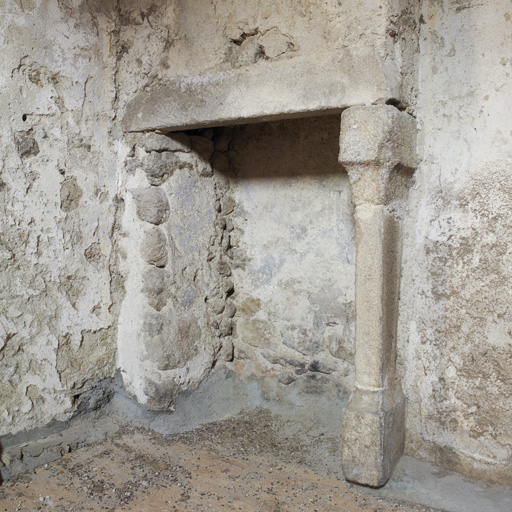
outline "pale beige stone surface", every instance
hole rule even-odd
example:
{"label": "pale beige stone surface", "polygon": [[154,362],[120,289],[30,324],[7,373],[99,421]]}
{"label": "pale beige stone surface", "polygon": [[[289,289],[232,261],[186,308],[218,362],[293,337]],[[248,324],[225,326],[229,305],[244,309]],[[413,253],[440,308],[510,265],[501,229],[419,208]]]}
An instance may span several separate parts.
{"label": "pale beige stone surface", "polygon": [[401,239],[398,221],[382,206],[362,205],[355,208],[356,234],[356,287],[355,291],[356,325],[356,349],[355,354],[356,380],[359,385],[374,388],[382,388],[395,380],[396,337]]}
{"label": "pale beige stone surface", "polygon": [[[354,2],[311,2],[307,0],[283,0],[277,8],[274,2],[251,0],[236,2],[228,0],[182,0],[168,5],[157,3],[146,19],[129,4],[122,7],[123,15],[138,21],[138,38],[134,42],[133,27],[124,26],[120,36],[129,38],[130,43],[120,61],[121,79],[126,86],[121,96],[122,105],[128,104],[123,117],[123,125],[127,130],[177,129],[266,120],[339,111],[347,106],[380,102],[400,96],[400,65],[403,45],[401,39],[389,37],[391,19],[395,20],[395,31],[399,25],[400,2],[369,0]],[[139,70],[130,65],[134,61],[139,63]],[[151,30],[151,23],[159,28]]]}
{"label": "pale beige stone surface", "polygon": [[[387,482],[404,449],[405,435],[405,405],[396,371],[396,346],[398,303],[398,292],[400,284],[401,246],[400,219],[390,212],[390,205],[403,202],[404,197],[394,197],[398,188],[391,185],[401,167],[412,170],[415,160],[415,123],[411,117],[390,106],[352,107],[341,115],[340,161],[348,170],[355,205],[356,243],[355,306],[356,315],[355,334],[355,368],[356,386],[343,413],[343,432],[342,463],[345,476],[348,480],[378,488]],[[402,189],[408,190],[404,182]]]}

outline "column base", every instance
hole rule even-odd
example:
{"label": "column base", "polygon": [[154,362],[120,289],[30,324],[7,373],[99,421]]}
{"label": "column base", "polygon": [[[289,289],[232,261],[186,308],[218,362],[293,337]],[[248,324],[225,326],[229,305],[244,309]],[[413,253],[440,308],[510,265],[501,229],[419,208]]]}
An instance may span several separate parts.
{"label": "column base", "polygon": [[393,391],[387,390],[374,391],[370,390],[363,390],[358,388],[354,392],[343,412],[342,427],[342,467],[346,479],[353,482],[374,487],[381,487],[388,481],[396,464],[403,453],[405,437],[405,400],[400,390]]}

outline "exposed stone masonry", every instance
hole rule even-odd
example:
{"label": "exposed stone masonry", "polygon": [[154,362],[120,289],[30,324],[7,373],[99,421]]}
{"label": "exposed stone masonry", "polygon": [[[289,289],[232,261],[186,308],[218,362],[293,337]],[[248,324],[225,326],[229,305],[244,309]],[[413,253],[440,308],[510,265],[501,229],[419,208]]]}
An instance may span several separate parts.
{"label": "exposed stone masonry", "polygon": [[[175,133],[168,135],[154,132],[127,137],[130,148],[126,159],[127,189],[135,216],[124,220],[127,227],[133,223],[139,253],[127,258],[133,262],[125,269],[133,278],[134,296],[127,301],[128,308],[131,300],[139,303],[142,308],[141,321],[135,329],[141,336],[133,340],[142,366],[142,399],[151,409],[165,409],[171,406],[175,396],[180,390],[196,386],[211,371],[217,358],[231,360],[233,351],[231,337],[236,309],[230,298],[235,292],[230,270],[232,255],[230,234],[233,230],[232,214],[235,207],[234,200],[229,191],[229,161],[223,152],[223,141],[213,142],[213,130],[203,132]],[[128,322],[138,321],[129,317]],[[145,301],[137,298],[141,294]]]}

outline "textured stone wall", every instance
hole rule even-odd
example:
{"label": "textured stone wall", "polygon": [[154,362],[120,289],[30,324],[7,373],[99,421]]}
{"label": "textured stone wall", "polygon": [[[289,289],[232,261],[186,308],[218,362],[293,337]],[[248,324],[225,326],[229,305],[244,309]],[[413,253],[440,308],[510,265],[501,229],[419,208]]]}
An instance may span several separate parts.
{"label": "textured stone wall", "polygon": [[[0,0],[0,117],[0,434],[14,433],[70,417],[91,389],[120,369],[127,391],[152,409],[172,409],[176,394],[199,384],[221,359],[243,376],[266,376],[276,391],[290,385],[305,393],[333,382],[349,392],[353,384],[353,225],[347,177],[336,163],[338,121],[332,117],[164,135],[151,128],[150,133],[122,133],[121,120],[131,99],[178,79],[205,89],[211,77],[232,84],[236,93],[242,78],[260,94],[235,104],[226,90],[219,98],[236,113],[244,107],[256,119],[267,98],[283,98],[283,116],[315,110],[316,85],[289,106],[286,87],[275,86],[283,76],[322,77],[322,83],[337,84],[343,72],[343,102],[389,102],[411,112],[418,120],[420,160],[404,217],[404,239],[398,346],[399,368],[407,401],[407,453],[471,474],[506,482],[511,478],[512,348],[510,317],[510,250],[511,80],[510,40],[512,13],[507,0],[311,1],[262,2],[133,0],[117,4],[61,0]],[[210,102],[194,113],[208,115]],[[182,93],[180,109],[192,98]],[[330,66],[333,55],[343,66]],[[312,73],[322,62],[324,73]],[[151,125],[154,112],[142,120]]]}
{"label": "textured stone wall", "polygon": [[122,76],[127,80],[137,77],[131,88],[120,92],[130,96],[134,90],[144,90],[166,80],[182,77],[202,75],[206,78],[214,73],[242,67],[262,71],[255,65],[295,59],[299,68],[303,63],[302,57],[318,60],[331,59],[334,54],[341,54],[361,70],[371,63],[376,66],[389,65],[389,72],[396,71],[394,60],[395,52],[394,38],[398,38],[402,5],[398,1],[364,0],[337,1],[285,0],[276,5],[275,2],[258,0],[235,1],[231,0],[140,0],[125,1],[119,6],[121,43],[124,43],[120,63]]}
{"label": "textured stone wall", "polygon": [[87,395],[102,400],[102,393],[87,393],[100,382],[112,376],[115,369],[116,337],[116,311],[123,287],[116,272],[112,238],[116,228],[116,169],[109,147],[115,143],[111,133],[115,93],[115,60],[110,53],[115,42],[114,21],[109,14],[86,3],[48,0],[13,1],[1,0],[0,51],[2,58],[0,72],[0,435],[45,425],[52,420],[68,418]]}
{"label": "textured stone wall", "polygon": [[213,129],[202,133],[176,133],[169,136],[156,133],[127,136],[124,142],[126,148],[121,190],[126,204],[120,243],[122,263],[121,270],[126,278],[127,293],[122,305],[119,327],[119,365],[126,389],[142,403],[155,410],[165,410],[173,407],[174,398],[181,391],[195,387],[208,375],[218,358],[231,359],[233,350],[230,339],[235,308],[230,298],[234,291],[231,270],[230,232],[233,228],[230,218],[234,207],[233,199],[228,192],[230,186],[225,174],[227,162],[223,154],[217,150],[213,141]]}
{"label": "textured stone wall", "polygon": [[124,195],[126,205],[120,244],[127,291],[121,310],[119,337],[119,363],[127,390],[152,409],[168,409],[180,391],[196,387],[209,373],[218,359],[228,362],[241,376],[266,375],[277,387],[294,383],[301,389],[321,391],[323,385],[334,382],[349,391],[353,384],[354,248],[351,200],[347,177],[337,162],[339,118],[326,118],[163,135],[154,133],[128,135],[125,139],[126,149]]}
{"label": "textured stone wall", "polygon": [[236,306],[235,369],[243,374],[258,373],[269,376],[271,380],[308,392],[333,382],[350,391],[353,385],[354,325],[354,256],[355,248],[350,189],[347,176],[337,161],[340,119],[336,116],[230,128],[231,140],[227,154],[231,163],[231,182],[236,205],[233,215],[233,271],[235,287],[234,302]]}
{"label": "textured stone wall", "polygon": [[511,268],[510,263],[512,190],[510,185],[512,121],[509,114],[512,108],[511,56],[512,10],[509,1],[424,1],[422,6],[419,65],[419,93],[416,110],[420,128],[419,139],[422,162],[416,173],[416,183],[410,194],[409,215],[404,226],[403,274],[400,307],[399,354],[404,390],[408,398],[407,447],[409,453],[473,475],[510,483],[512,476],[512,405]]}
{"label": "textured stone wall", "polygon": [[[414,87],[414,73],[409,73],[413,52],[408,50],[415,40],[411,13],[419,1],[375,0],[337,1],[286,0],[280,2],[249,0],[238,2],[230,0],[181,0],[151,4],[135,8],[123,5],[121,19],[123,26],[120,32],[124,50],[120,61],[127,83],[121,89],[123,109],[123,125],[127,130],[144,131],[156,129],[171,130],[188,129],[280,119],[289,117],[341,112],[343,108],[356,104],[406,100]],[[403,74],[408,84],[402,88],[400,78]]]}

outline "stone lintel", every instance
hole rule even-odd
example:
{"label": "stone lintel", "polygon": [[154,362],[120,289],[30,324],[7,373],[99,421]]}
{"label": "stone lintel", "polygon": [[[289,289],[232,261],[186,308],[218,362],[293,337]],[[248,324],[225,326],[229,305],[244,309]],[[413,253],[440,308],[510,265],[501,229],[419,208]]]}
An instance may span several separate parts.
{"label": "stone lintel", "polygon": [[198,76],[179,77],[156,85],[148,90],[139,92],[127,105],[122,122],[125,131],[148,131],[157,129],[167,131],[190,129],[338,113],[350,105],[382,102],[398,96],[398,84],[395,73],[391,72],[374,51],[354,55],[348,50],[310,56],[302,56],[275,61],[261,61],[253,65],[221,71],[207,72]]}

